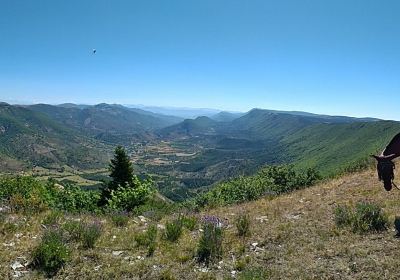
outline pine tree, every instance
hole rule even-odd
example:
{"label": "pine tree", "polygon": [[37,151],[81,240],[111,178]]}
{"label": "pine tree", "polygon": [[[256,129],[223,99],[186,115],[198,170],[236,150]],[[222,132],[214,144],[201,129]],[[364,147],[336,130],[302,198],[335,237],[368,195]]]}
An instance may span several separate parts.
{"label": "pine tree", "polygon": [[109,168],[110,172],[110,176],[112,179],[106,186],[103,190],[101,196],[99,203],[100,206],[103,206],[107,204],[107,200],[111,197],[111,192],[118,189],[120,187],[135,187],[133,177],[134,179],[133,171],[133,167],[125,150],[122,146],[117,146],[115,150],[114,158],[110,162]]}
{"label": "pine tree", "polygon": [[118,146],[115,150],[115,154],[113,159],[111,161],[109,167],[110,172],[110,176],[112,180],[110,184],[112,189],[120,187],[125,187],[132,183],[133,175],[133,167],[127,154],[125,150],[122,146]]}

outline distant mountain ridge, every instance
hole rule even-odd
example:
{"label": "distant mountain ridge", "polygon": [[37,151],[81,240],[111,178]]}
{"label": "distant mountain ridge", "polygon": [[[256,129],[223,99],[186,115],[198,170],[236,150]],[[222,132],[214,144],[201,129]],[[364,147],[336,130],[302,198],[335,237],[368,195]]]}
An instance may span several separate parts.
{"label": "distant mountain ridge", "polygon": [[1,162],[0,169],[5,170],[23,169],[29,166],[35,166],[56,167],[64,165],[74,166],[77,168],[89,168],[99,166],[103,166],[107,158],[107,154],[103,152],[104,145],[94,139],[89,138],[82,135],[77,131],[64,126],[57,122],[47,117],[44,113],[36,112],[21,106],[15,106],[3,103],[0,106],[0,156]]}
{"label": "distant mountain ridge", "polygon": [[[395,134],[400,131],[400,122],[384,121],[373,118],[355,118],[343,116],[331,116],[300,112],[294,112],[254,109],[246,113],[219,112],[215,114],[189,119],[147,111],[139,108],[130,108],[116,104],[79,105],[71,104],[52,105],[40,104],[19,106],[2,103],[0,107],[0,171],[24,170],[33,166],[42,166],[48,168],[56,168],[65,165],[81,169],[105,167],[114,147],[119,144],[127,147],[133,154],[137,152],[136,147],[143,153],[139,158],[154,158],[153,162],[139,164],[140,172],[149,172],[160,175],[167,182],[163,185],[166,191],[180,192],[182,196],[219,181],[243,174],[250,174],[265,164],[292,163],[299,167],[315,167],[326,175],[331,175],[350,164],[356,164],[384,147],[385,143]],[[167,149],[161,150],[153,149],[158,145],[170,145]]]}

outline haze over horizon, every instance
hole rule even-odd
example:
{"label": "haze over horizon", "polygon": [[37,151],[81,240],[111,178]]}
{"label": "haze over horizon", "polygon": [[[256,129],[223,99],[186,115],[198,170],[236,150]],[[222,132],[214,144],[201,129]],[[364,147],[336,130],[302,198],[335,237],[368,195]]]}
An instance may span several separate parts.
{"label": "haze over horizon", "polygon": [[294,111],[303,111],[320,114],[353,116],[400,120],[400,113],[397,107],[400,102],[400,52],[399,19],[397,15],[400,5],[399,1],[288,1],[177,1],[73,1],[35,1],[19,2],[7,0],[0,2],[0,100],[10,103],[66,103],[95,104],[99,103],[142,104],[150,106],[203,108],[245,112],[253,108]]}

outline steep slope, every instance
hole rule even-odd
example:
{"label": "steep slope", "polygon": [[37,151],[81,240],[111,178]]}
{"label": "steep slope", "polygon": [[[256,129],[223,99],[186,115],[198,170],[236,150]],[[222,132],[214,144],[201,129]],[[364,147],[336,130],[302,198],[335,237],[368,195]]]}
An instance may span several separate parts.
{"label": "steep slope", "polygon": [[[56,279],[76,278],[83,279],[102,279],[106,274],[107,278],[122,279],[327,279],[398,279],[400,275],[399,268],[400,262],[398,248],[399,239],[394,236],[393,221],[400,210],[397,190],[387,193],[378,182],[374,171],[370,170],[349,175],[317,185],[313,187],[273,198],[263,198],[252,202],[202,211],[194,215],[200,219],[211,216],[217,216],[223,222],[224,228],[221,259],[207,266],[198,263],[195,258],[202,231],[197,228],[192,231],[185,229],[181,237],[175,242],[171,242],[162,237],[166,223],[174,219],[175,215],[165,217],[161,220],[152,220],[151,214],[147,217],[133,217],[125,227],[115,227],[110,217],[101,215],[101,223],[104,230],[100,239],[94,249],[86,250],[78,246],[74,247],[70,259],[58,273]],[[0,274],[8,278],[22,270],[25,279],[45,279],[44,275],[24,265],[31,260],[30,255],[44,231],[42,221],[48,214],[44,213],[29,217],[29,223],[25,223],[27,218],[20,214],[5,216],[4,221],[13,221],[18,232],[5,230],[0,257]],[[358,234],[346,229],[337,228],[334,221],[334,212],[337,205],[353,205],[361,201],[369,201],[382,206],[384,212],[388,214],[390,223],[388,230],[381,233]],[[153,223],[157,223],[159,230],[154,256],[145,257],[148,249],[134,245],[134,236],[145,231]],[[250,234],[246,237],[238,237],[235,225],[237,216],[247,214],[250,220]],[[61,218],[67,221],[80,219],[99,223],[99,217],[87,215],[67,215]],[[10,266],[18,261],[23,265],[13,270]]]}
{"label": "steep slope", "polygon": [[99,152],[107,147],[92,139],[82,136],[78,132],[68,128],[52,120],[44,114],[27,109],[20,106],[14,106],[3,103],[0,106],[0,151],[2,159],[2,170],[22,169],[25,167],[38,165],[46,167],[56,167],[64,165],[64,164],[81,168],[95,167],[106,163],[106,153]]}
{"label": "steep slope", "polygon": [[334,174],[346,167],[359,164],[371,155],[380,153],[390,140],[395,135],[400,131],[400,123],[392,121],[376,121],[372,122],[360,122],[341,124],[319,124],[308,127],[291,135],[286,136],[281,142],[286,148],[286,152],[288,159],[300,167],[315,167],[325,174]]}
{"label": "steep slope", "polygon": [[128,144],[139,141],[147,141],[153,139],[152,130],[168,126],[181,121],[179,117],[165,116],[137,109],[132,109],[119,105],[100,104],[93,106],[87,106],[83,107],[75,106],[55,106],[43,104],[29,106],[30,109],[47,114],[53,119],[63,124],[79,130],[98,139],[114,144]]}

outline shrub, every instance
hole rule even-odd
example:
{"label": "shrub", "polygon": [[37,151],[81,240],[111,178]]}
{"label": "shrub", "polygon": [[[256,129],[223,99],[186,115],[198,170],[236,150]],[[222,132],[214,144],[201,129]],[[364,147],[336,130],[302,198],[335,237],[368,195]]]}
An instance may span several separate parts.
{"label": "shrub", "polygon": [[364,233],[365,232],[376,232],[383,231],[387,229],[388,222],[388,218],[386,214],[382,211],[381,207],[375,204],[366,202],[361,202],[356,205],[354,215],[352,226],[354,232]]}
{"label": "shrub", "polygon": [[19,212],[27,214],[39,213],[47,209],[47,207],[45,203],[42,198],[40,198],[38,193],[35,191],[28,197],[27,198],[22,195],[17,193],[11,196],[9,200],[9,204],[12,211],[17,212]]}
{"label": "shrub", "polygon": [[46,231],[42,238],[41,243],[33,250],[32,257],[33,260],[32,263],[38,269],[42,270],[50,276],[56,274],[59,269],[67,262],[69,258],[70,252],[63,240],[62,234],[56,230]]}
{"label": "shrub", "polygon": [[205,221],[203,225],[203,232],[198,244],[197,257],[199,262],[203,262],[207,264],[207,265],[211,262],[218,260],[222,257],[223,248],[222,247],[223,235],[223,231],[222,227],[219,222],[215,222],[213,220],[209,221]]}
{"label": "shrub", "polygon": [[100,198],[100,193],[97,191],[87,191],[83,190],[78,186],[70,185],[66,185],[63,190],[59,190],[53,194],[52,201],[52,207],[61,210],[63,210],[74,213],[87,212],[94,212],[99,211],[97,204]]}
{"label": "shrub", "polygon": [[182,216],[181,219],[182,225],[190,231],[192,231],[196,229],[198,222],[198,218],[194,216]]}
{"label": "shrub", "polygon": [[241,237],[244,237],[249,235],[250,231],[250,218],[248,214],[240,214],[237,218],[235,222],[238,235]]}
{"label": "shrub", "polygon": [[42,211],[48,208],[63,210],[71,212],[79,212],[86,211],[93,212],[98,211],[97,203],[100,197],[99,193],[95,191],[85,191],[77,186],[67,185],[63,187],[60,187],[55,180],[49,180],[46,185],[29,176],[19,176],[17,177],[6,177],[0,178],[0,199],[7,200],[13,211],[29,213],[34,213]]}
{"label": "shrub", "polygon": [[165,228],[165,234],[164,232],[165,239],[167,239],[169,241],[174,242],[178,240],[182,233],[182,228],[183,226],[181,218],[178,218],[171,222],[167,222]]}
{"label": "shrub", "polygon": [[153,181],[149,180],[140,181],[138,177],[134,175],[132,186],[120,187],[116,190],[111,192],[111,196],[108,201],[108,205],[111,209],[118,210],[122,210],[131,211],[138,206],[144,204],[150,197],[150,195],[154,192]]}
{"label": "shrub", "polygon": [[62,228],[65,232],[66,232],[68,241],[72,241],[77,242],[81,240],[82,233],[84,229],[84,225],[82,222],[78,221],[73,221],[72,220],[65,222],[65,223]]}
{"label": "shrub", "polygon": [[33,191],[36,190],[40,193],[45,191],[44,186],[32,177],[28,176],[18,176],[16,177],[2,177],[0,180],[0,198],[3,199],[9,200],[13,195],[18,194],[24,198],[29,198]]}
{"label": "shrub", "polygon": [[282,165],[278,166],[266,166],[254,175],[246,177],[242,176],[235,179],[217,184],[216,186],[207,192],[200,194],[191,201],[184,203],[187,207],[197,210],[206,206],[210,207],[214,207],[222,205],[237,203],[254,200],[266,194],[274,195],[288,192],[315,184],[321,177],[316,170],[311,168],[304,171],[296,171],[292,165]]}
{"label": "shrub", "polygon": [[80,238],[82,243],[83,248],[94,248],[95,244],[100,237],[102,232],[102,227],[100,223],[101,222],[96,221],[91,223],[85,224],[83,224],[81,228]]}
{"label": "shrub", "polygon": [[372,232],[378,232],[386,230],[388,225],[388,218],[386,214],[382,210],[380,206],[373,203],[365,202],[358,202],[353,210],[346,206],[340,206],[336,207],[335,212],[335,222],[338,227],[342,227],[346,226],[351,227],[353,232],[361,233]]}
{"label": "shrub", "polygon": [[157,243],[156,245],[157,234],[158,230],[156,225],[150,225],[148,229],[145,232],[135,235],[135,239],[136,243],[140,246],[147,247],[148,251],[148,256],[152,256],[154,254],[156,247]]}
{"label": "shrub", "polygon": [[336,207],[334,212],[335,216],[335,221],[336,225],[340,228],[348,226],[351,226],[353,217],[352,216],[352,210],[347,206],[340,206],[340,205]]}
{"label": "shrub", "polygon": [[113,222],[115,226],[119,227],[123,227],[127,225],[129,220],[129,216],[127,212],[114,212],[111,217],[112,221]]}

